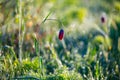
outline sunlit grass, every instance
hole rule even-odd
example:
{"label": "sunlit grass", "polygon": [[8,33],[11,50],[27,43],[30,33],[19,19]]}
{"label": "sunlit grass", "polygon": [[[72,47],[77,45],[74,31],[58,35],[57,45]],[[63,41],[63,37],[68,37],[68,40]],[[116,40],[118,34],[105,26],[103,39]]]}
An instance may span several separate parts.
{"label": "sunlit grass", "polygon": [[119,4],[120,4],[119,0],[114,1],[110,0],[110,2],[95,0],[88,2],[88,0],[76,1],[78,0],[72,0],[68,1],[60,0],[20,0],[13,1],[13,0],[7,1],[9,0],[0,0],[0,30],[1,28],[0,35],[0,80],[13,79],[23,79],[23,80],[27,79],[46,80],[120,80],[120,58],[119,60],[120,54],[120,25]]}

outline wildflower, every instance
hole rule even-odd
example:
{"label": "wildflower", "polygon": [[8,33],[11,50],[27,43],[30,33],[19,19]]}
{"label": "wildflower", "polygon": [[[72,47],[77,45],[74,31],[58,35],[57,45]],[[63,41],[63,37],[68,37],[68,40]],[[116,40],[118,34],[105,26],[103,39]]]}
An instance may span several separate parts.
{"label": "wildflower", "polygon": [[101,22],[104,23],[105,23],[105,17],[102,16],[101,18]]}
{"label": "wildflower", "polygon": [[58,35],[59,40],[62,40],[64,36],[64,30],[62,28],[59,32],[59,37]]}
{"label": "wildflower", "polygon": [[107,21],[107,17],[105,13],[102,13],[101,20],[102,23],[105,23]]}
{"label": "wildflower", "polygon": [[31,20],[26,22],[26,27],[31,28],[33,25],[33,21]]}

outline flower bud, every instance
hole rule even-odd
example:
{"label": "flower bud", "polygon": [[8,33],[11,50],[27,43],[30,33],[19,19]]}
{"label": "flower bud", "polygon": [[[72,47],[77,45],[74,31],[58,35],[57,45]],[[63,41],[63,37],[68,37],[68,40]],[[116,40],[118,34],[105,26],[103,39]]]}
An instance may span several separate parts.
{"label": "flower bud", "polygon": [[59,37],[58,35],[59,40],[62,40],[64,36],[64,30],[62,28],[59,32]]}

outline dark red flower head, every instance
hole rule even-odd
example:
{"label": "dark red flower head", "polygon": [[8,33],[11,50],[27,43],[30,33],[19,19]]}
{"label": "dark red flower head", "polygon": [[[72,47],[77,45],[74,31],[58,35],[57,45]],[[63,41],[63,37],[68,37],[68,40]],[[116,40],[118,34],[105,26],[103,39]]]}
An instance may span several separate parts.
{"label": "dark red flower head", "polygon": [[105,17],[102,16],[101,18],[101,22],[104,23],[105,23]]}
{"label": "dark red flower head", "polygon": [[100,17],[101,21],[101,23],[106,23],[107,21],[107,16],[105,12],[104,11],[101,15],[101,19]]}
{"label": "dark red flower head", "polygon": [[59,32],[59,37],[58,35],[59,40],[62,40],[64,36],[64,30],[62,28]]}

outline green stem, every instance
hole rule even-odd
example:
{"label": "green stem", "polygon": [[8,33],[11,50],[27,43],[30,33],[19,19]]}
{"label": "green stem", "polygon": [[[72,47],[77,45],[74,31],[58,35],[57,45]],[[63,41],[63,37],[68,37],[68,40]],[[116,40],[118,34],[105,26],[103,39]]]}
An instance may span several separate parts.
{"label": "green stem", "polygon": [[18,5],[19,15],[19,60],[21,63],[22,59],[22,46],[21,37],[21,33],[22,21],[22,8],[21,4],[22,0],[19,0],[18,3],[19,7]]}

